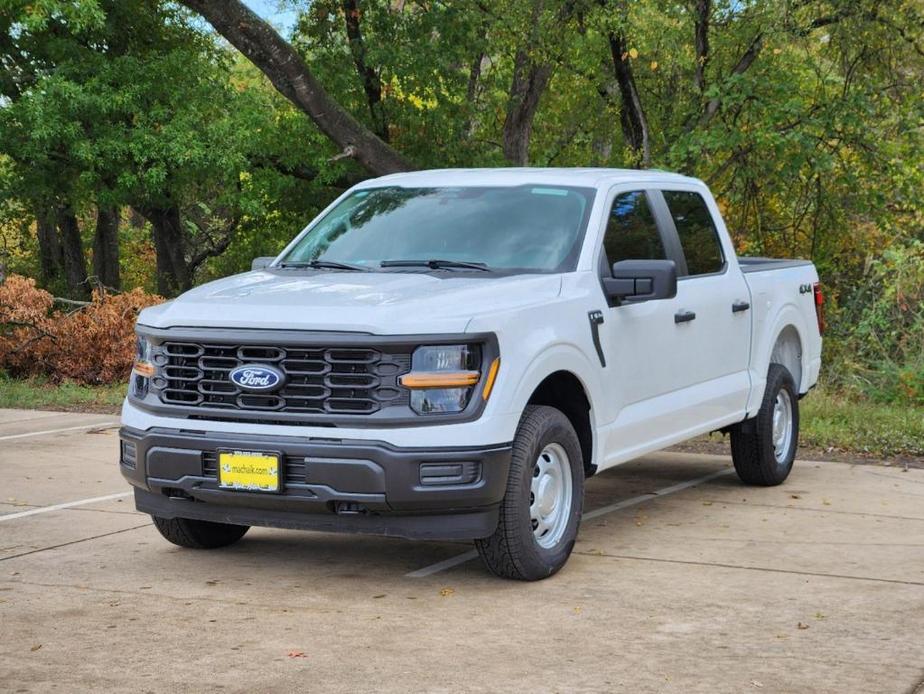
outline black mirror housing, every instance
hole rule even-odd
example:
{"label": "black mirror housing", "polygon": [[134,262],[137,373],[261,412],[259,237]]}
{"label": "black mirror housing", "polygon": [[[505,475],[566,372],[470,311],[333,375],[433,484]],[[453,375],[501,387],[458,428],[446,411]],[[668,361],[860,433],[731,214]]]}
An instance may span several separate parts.
{"label": "black mirror housing", "polygon": [[603,284],[607,297],[620,303],[667,299],[675,297],[677,288],[677,275],[675,262],[671,260],[624,260],[612,264],[612,278],[603,278]]}
{"label": "black mirror housing", "polygon": [[275,257],[258,257],[253,259],[251,269],[253,271],[265,269],[267,267],[275,260]]}

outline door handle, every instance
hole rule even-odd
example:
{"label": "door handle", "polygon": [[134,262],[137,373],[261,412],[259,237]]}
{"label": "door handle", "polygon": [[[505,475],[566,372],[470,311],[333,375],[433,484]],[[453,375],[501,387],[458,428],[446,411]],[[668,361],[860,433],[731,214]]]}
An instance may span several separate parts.
{"label": "door handle", "polygon": [[737,301],[732,304],[732,312],[735,313],[746,311],[750,309],[750,304],[746,301]]}
{"label": "door handle", "polygon": [[674,314],[674,319],[677,324],[691,321],[696,318],[696,313],[692,311],[686,310],[682,310]]}

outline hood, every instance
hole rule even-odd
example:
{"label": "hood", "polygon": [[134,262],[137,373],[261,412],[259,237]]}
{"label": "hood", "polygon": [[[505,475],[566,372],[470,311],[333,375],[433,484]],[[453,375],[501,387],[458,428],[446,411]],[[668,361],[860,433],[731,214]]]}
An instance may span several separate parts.
{"label": "hood", "polygon": [[561,275],[474,276],[469,273],[443,273],[439,277],[424,273],[359,273],[332,271],[289,272],[256,271],[230,277],[200,286],[167,303],[143,310],[137,322],[154,328],[185,327],[205,327],[287,329],[360,332],[386,334],[462,333],[473,316],[518,307],[544,303],[559,295],[561,284]]}

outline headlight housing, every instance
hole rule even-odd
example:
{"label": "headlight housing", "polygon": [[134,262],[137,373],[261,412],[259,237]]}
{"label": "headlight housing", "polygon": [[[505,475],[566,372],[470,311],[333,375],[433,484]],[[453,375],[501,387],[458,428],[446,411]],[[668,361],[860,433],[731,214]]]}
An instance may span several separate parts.
{"label": "headlight housing", "polygon": [[470,401],[475,387],[481,379],[481,348],[477,345],[463,345],[438,345],[418,347],[413,353],[411,371],[400,378],[401,385],[411,390],[410,404],[412,409],[420,415],[459,413],[463,411]]}
{"label": "headlight housing", "polygon": [[136,338],[136,353],[131,375],[130,389],[132,395],[139,398],[143,398],[147,395],[151,378],[156,374],[156,368],[152,359],[152,354],[153,350],[151,342],[139,334]]}

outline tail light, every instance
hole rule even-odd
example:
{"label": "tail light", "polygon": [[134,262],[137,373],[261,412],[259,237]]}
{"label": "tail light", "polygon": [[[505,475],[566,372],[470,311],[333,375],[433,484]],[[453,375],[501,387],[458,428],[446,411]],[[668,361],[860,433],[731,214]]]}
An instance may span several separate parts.
{"label": "tail light", "polygon": [[825,331],[824,303],[824,299],[820,283],[814,283],[813,288],[814,303],[819,333],[819,335],[823,335]]}

